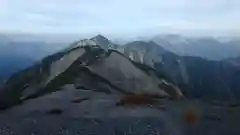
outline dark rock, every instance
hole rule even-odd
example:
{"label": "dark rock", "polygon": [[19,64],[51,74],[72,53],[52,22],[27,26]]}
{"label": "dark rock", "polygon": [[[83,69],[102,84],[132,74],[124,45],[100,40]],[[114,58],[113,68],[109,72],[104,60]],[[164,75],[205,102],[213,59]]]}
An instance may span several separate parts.
{"label": "dark rock", "polygon": [[77,99],[73,99],[72,102],[73,103],[80,103],[84,101],[88,100],[88,98],[75,98]]}
{"label": "dark rock", "polygon": [[150,105],[158,103],[157,102],[155,99],[147,95],[132,95],[130,96],[126,96],[121,99],[120,100],[120,101],[116,103],[117,106],[126,105],[141,105],[146,104]]}
{"label": "dark rock", "polygon": [[59,108],[56,108],[52,109],[45,113],[52,115],[59,115],[63,113],[63,110]]}

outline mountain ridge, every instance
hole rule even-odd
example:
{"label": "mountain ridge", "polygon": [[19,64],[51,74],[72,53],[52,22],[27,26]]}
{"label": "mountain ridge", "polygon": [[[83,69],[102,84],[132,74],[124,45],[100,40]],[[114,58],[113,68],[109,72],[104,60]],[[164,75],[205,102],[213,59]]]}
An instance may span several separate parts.
{"label": "mountain ridge", "polygon": [[[98,44],[103,40],[111,44],[112,42],[106,38],[100,35],[92,38],[80,40],[75,42],[68,47],[56,53],[45,58],[33,66],[14,75],[7,81],[0,92],[0,106],[2,103],[2,108],[16,104],[30,98],[35,98],[43,94],[59,90],[68,83],[73,84],[76,88],[85,88],[109,93],[124,94],[143,94],[156,95],[167,98],[172,97],[179,99],[184,97],[196,99],[197,98],[204,100],[217,100],[238,101],[240,96],[239,87],[237,81],[240,76],[234,65],[226,61],[212,61],[197,57],[184,56],[180,56],[169,51],[152,41],[148,42],[144,41],[137,41],[131,42],[123,46],[116,45],[115,49],[108,45],[108,47]],[[93,86],[90,82],[92,81],[97,86]],[[62,76],[69,76],[67,77],[60,77]],[[89,78],[85,80],[82,78]]]}
{"label": "mountain ridge", "polygon": [[234,57],[238,57],[240,53],[240,44],[239,40],[235,39],[231,39],[222,41],[222,38],[206,37],[187,37],[175,34],[170,34],[168,35],[158,35],[150,39],[166,49],[175,53],[182,56],[195,56],[200,57],[211,60],[220,60],[229,58]]}
{"label": "mountain ridge", "polygon": [[[58,90],[65,85],[69,83],[75,85],[76,88],[81,87],[93,89],[101,91],[110,92],[121,94],[146,94],[163,97],[167,97],[172,96],[176,98],[184,97],[183,96],[180,90],[170,82],[162,81],[164,80],[163,76],[155,74],[153,69],[135,63],[121,53],[114,50],[105,50],[99,45],[89,44],[88,40],[80,40],[82,41],[76,42],[77,46],[71,46],[71,47],[47,57],[37,64],[12,76],[5,84],[4,90],[1,89],[0,108],[8,107],[26,100],[30,98],[34,98],[45,94],[46,93],[53,92]],[[167,91],[161,89],[161,83],[164,83],[168,87]],[[85,43],[78,45],[79,42]],[[91,84],[90,82],[94,83],[95,85]]]}

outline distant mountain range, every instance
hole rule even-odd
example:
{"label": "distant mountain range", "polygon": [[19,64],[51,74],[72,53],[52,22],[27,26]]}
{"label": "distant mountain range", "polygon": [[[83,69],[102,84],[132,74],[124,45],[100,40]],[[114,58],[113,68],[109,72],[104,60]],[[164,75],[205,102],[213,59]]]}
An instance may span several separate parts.
{"label": "distant mountain range", "polygon": [[48,42],[40,41],[36,40],[30,41],[32,40],[26,40],[22,39],[22,40],[7,36],[0,35],[0,83],[4,80],[11,76],[14,73],[18,71],[26,68],[38,61],[42,59],[42,58],[55,52],[60,50],[66,43]]}
{"label": "distant mountain range", "polygon": [[[0,65],[0,83],[18,70],[25,68],[44,57],[57,51],[61,49],[71,42],[73,42],[79,36],[75,35],[49,35],[11,34],[0,34],[0,48],[1,46],[0,55],[0,63],[5,63]],[[235,39],[218,39],[209,37],[201,38],[192,38],[171,34],[166,35],[159,35],[149,39],[153,41],[164,48],[178,55],[183,56],[193,56],[205,58],[211,60],[220,60],[234,58],[240,56],[240,41]],[[106,51],[107,48],[116,49],[122,49],[118,45],[111,41],[102,37],[101,35],[96,36],[94,40],[99,42]],[[139,40],[144,42],[148,38],[144,38]]]}
{"label": "distant mountain range", "polygon": [[122,46],[118,45],[101,35],[92,38],[76,41],[66,48],[43,59],[32,66],[13,75],[3,85],[0,91],[0,107],[3,108],[19,103],[27,99],[37,97],[47,93],[60,90],[66,85],[72,85],[77,89],[85,89],[110,93],[121,94],[125,95],[132,94],[145,94],[158,97],[180,99],[184,98],[193,99],[227,101],[232,101],[237,102],[240,98],[240,69],[238,64],[239,58],[224,59],[219,61],[209,60],[194,56],[182,56],[167,50],[153,41],[134,41]]}
{"label": "distant mountain range", "polygon": [[220,60],[224,59],[229,58],[239,57],[240,53],[240,40],[234,39],[227,39],[223,40],[215,38],[209,37],[199,37],[193,38],[181,36],[179,35],[170,34],[168,35],[161,35],[153,37],[151,40],[155,42],[166,49],[175,53],[182,56],[195,56],[209,59],[210,60]]}

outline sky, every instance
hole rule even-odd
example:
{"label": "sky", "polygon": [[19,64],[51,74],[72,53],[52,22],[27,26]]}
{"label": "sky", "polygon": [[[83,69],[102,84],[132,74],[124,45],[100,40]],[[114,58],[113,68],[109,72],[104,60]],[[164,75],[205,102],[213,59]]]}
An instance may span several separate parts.
{"label": "sky", "polygon": [[240,34],[240,0],[0,0],[0,32],[27,33],[59,33],[72,34],[76,33],[81,34],[102,33],[105,34],[146,34],[169,33],[206,34],[231,34],[233,35]]}

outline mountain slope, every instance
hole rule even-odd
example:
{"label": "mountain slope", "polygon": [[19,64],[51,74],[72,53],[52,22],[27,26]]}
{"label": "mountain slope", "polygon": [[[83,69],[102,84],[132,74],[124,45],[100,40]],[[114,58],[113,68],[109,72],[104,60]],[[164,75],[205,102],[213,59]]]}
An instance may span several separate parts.
{"label": "mountain slope", "polygon": [[82,88],[116,94],[144,94],[162,97],[167,97],[182,98],[183,95],[179,89],[170,81],[164,78],[153,69],[147,66],[133,62],[122,54],[116,51],[102,49],[98,43],[91,39],[86,39],[77,42],[62,51],[47,57],[37,64],[12,76],[5,84],[0,92],[0,108],[4,108],[18,103],[27,99],[37,97],[60,89],[67,84],[71,84],[75,86],[75,88]]}
{"label": "mountain slope", "polygon": [[152,42],[136,41],[138,42],[133,42],[126,45],[123,50],[124,54],[133,60],[147,65],[155,69],[159,72],[162,72],[171,77],[171,78],[176,84],[180,85],[183,92],[188,98],[199,98],[209,100],[239,100],[240,98],[239,90],[240,86],[237,80],[239,80],[240,74],[238,68],[229,63],[225,61],[212,61],[196,57],[179,56],[173,53],[168,51]]}
{"label": "mountain slope", "polygon": [[134,41],[136,42],[132,42],[125,45],[123,50],[122,51],[124,54],[132,60],[141,63],[143,63],[155,69],[159,72],[160,72],[166,76],[169,76],[174,82],[178,82],[181,80],[184,73],[185,67],[181,65],[179,65],[179,61],[180,57],[177,55],[166,50],[160,46],[155,43],[150,41],[151,42],[139,41]]}

